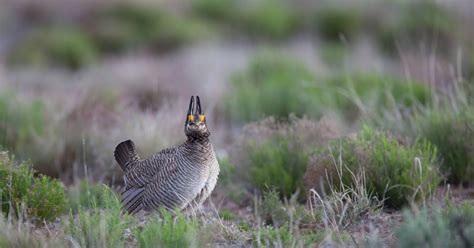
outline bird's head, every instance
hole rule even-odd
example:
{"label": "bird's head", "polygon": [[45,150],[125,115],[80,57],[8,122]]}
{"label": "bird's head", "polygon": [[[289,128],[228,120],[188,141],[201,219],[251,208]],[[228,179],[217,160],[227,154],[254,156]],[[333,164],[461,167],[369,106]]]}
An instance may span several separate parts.
{"label": "bird's head", "polygon": [[199,96],[196,96],[196,104],[194,101],[194,96],[192,96],[190,100],[189,106],[186,118],[185,127],[185,133],[188,138],[192,138],[194,139],[201,140],[210,136],[210,133],[207,127],[206,121],[206,117],[202,110]]}

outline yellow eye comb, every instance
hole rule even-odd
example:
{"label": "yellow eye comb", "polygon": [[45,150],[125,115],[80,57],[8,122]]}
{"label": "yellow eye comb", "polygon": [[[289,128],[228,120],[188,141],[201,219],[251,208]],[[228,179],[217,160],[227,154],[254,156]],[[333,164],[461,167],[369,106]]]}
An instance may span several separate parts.
{"label": "yellow eye comb", "polygon": [[205,115],[199,115],[198,120],[200,122],[204,122],[205,120]]}
{"label": "yellow eye comb", "polygon": [[194,122],[194,115],[191,114],[187,116],[187,121],[190,122]]}

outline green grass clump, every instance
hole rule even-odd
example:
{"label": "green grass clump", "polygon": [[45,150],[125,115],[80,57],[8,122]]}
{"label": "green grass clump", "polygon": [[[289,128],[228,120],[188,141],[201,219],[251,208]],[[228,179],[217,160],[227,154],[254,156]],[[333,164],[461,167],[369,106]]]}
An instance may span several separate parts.
{"label": "green grass clump", "polygon": [[236,8],[238,8],[239,1],[233,0],[194,0],[192,4],[193,11],[197,14],[203,17],[214,20],[230,21],[237,17],[234,17]]}
{"label": "green grass clump", "polygon": [[226,196],[231,200],[237,203],[241,203],[245,196],[245,190],[239,185],[238,180],[236,176],[237,172],[236,170],[236,166],[229,161],[229,159],[222,159],[218,158],[220,168],[219,179],[219,183],[217,186],[216,190],[221,192],[225,192]]}
{"label": "green grass clump", "polygon": [[414,126],[410,132],[419,135],[428,140],[438,147],[438,151],[442,158],[442,172],[448,176],[448,182],[459,184],[472,182],[474,175],[474,149],[473,145],[474,135],[474,112],[471,110],[464,110],[459,112],[439,110],[433,110],[426,113],[420,114],[413,117]]}
{"label": "green grass clump", "polygon": [[221,209],[219,212],[219,217],[224,220],[226,221],[230,221],[235,219],[235,214],[231,211],[227,209]]}
{"label": "green grass clump", "polygon": [[324,61],[326,63],[332,67],[335,67],[337,71],[338,70],[345,60],[349,51],[348,47],[343,44],[339,43],[331,42],[333,43],[328,43],[324,44],[320,52],[321,53],[321,57]]}
{"label": "green grass clump", "polygon": [[264,226],[254,231],[253,236],[253,241],[255,246],[260,247],[286,247],[291,245],[295,238],[289,229],[290,228],[286,225],[278,227],[268,226]]}
{"label": "green grass clump", "polygon": [[[321,159],[315,165],[311,166],[312,170],[322,170],[319,174],[313,171],[313,175],[325,175],[325,169],[329,172],[329,183],[341,179],[346,187],[356,186],[352,175],[363,169],[365,173],[365,184],[368,192],[380,200],[384,199],[385,205],[392,208],[400,208],[413,201],[428,199],[441,181],[438,166],[438,155],[436,147],[427,141],[423,140],[417,140],[412,143],[402,139],[398,140],[392,136],[364,127],[355,139],[347,138],[335,143],[328,149],[320,154]],[[340,161],[339,176],[329,165],[335,161]],[[319,181],[327,178],[315,176],[312,180],[316,183],[312,185],[320,185]]]}
{"label": "green grass clump", "polygon": [[332,7],[324,8],[318,11],[315,15],[314,22],[316,23],[316,27],[321,36],[325,39],[332,42],[336,41],[340,41],[343,36],[346,39],[351,39],[361,31],[363,20],[360,13],[352,8]]}
{"label": "green grass clump", "polygon": [[17,100],[14,93],[10,92],[0,94],[0,119],[2,123],[0,126],[0,147],[18,153],[22,148],[32,142],[33,137],[36,136],[41,135],[46,124],[46,120],[43,103],[39,101],[34,101],[30,103],[22,103]]}
{"label": "green grass clump", "polygon": [[38,66],[51,66],[49,65],[64,67],[71,69],[77,69],[91,64],[97,60],[98,54],[94,43],[85,33],[73,27],[49,27],[42,30],[38,30],[26,38],[15,47],[10,55],[9,59],[12,64],[24,64]]}
{"label": "green grass clump", "polygon": [[79,209],[78,213],[75,217],[71,212],[68,220],[65,220],[63,224],[66,228],[66,234],[72,236],[70,237],[82,247],[124,247],[125,243],[125,239],[123,238],[125,231],[129,227],[132,220],[128,215],[122,212],[120,201],[112,190],[105,186],[102,191],[101,197],[104,202],[104,209],[97,208],[88,210],[84,209]]}
{"label": "green grass clump", "polygon": [[298,118],[291,115],[288,121],[279,121],[274,118],[270,117],[254,123],[247,124],[244,128],[238,144],[238,156],[233,156],[232,161],[239,166],[237,170],[236,176],[252,185],[262,193],[268,190],[275,190],[282,199],[288,199],[298,192],[297,198],[300,200],[305,200],[306,193],[303,189],[303,178],[308,162],[309,155],[314,151],[315,147],[324,146],[332,139],[338,135],[331,123],[324,121],[315,121],[305,118]]}
{"label": "green grass clump", "polygon": [[214,21],[228,28],[235,28],[252,35],[268,38],[277,39],[286,38],[296,30],[301,23],[296,13],[286,1],[282,0],[268,0],[246,1],[225,0],[221,1],[211,0],[197,0],[193,2],[193,11],[200,16]]}
{"label": "green grass clump", "polygon": [[289,213],[287,212],[279,194],[276,190],[271,189],[264,192],[263,195],[262,201],[259,207],[259,213],[263,220],[266,225],[271,225],[277,227],[287,224],[290,218]]}
{"label": "green grass clump", "polygon": [[[427,0],[409,2],[400,5],[393,9],[399,12],[398,18],[391,22],[380,21],[377,33],[379,44],[383,51],[394,53],[396,50],[396,45],[397,41],[404,45],[412,46],[421,41],[427,43],[436,42],[437,46],[445,48],[449,48],[451,43],[458,35],[456,28],[458,25],[454,16],[445,8],[434,1]],[[451,50],[449,49],[440,49],[443,50]]]}
{"label": "green grass clump", "polygon": [[[87,180],[85,180],[74,186],[68,189],[69,207],[73,212],[73,213],[77,213],[79,209],[92,209],[96,208],[105,209],[107,205],[107,201],[101,196],[104,194],[104,190],[107,190],[109,187],[104,184],[91,183]],[[111,194],[115,194],[112,191]]]}
{"label": "green grass clump", "polygon": [[255,58],[245,71],[235,74],[232,78],[234,89],[226,98],[227,113],[229,113],[232,120],[241,122],[258,119],[267,116],[273,116],[279,118],[287,118],[290,113],[294,113],[300,116],[308,112],[311,107],[310,102],[305,93],[305,84],[315,79],[312,73],[299,62],[282,56],[265,54]]}
{"label": "green grass clump", "polygon": [[136,4],[120,4],[97,12],[94,20],[94,25],[91,29],[91,34],[101,51],[111,53],[120,52],[129,49],[145,48],[155,51],[162,51],[168,49],[178,48],[196,39],[203,29],[201,25],[196,20],[192,20],[163,11],[153,6],[146,7]]}
{"label": "green grass clump", "polygon": [[339,114],[346,119],[352,121],[362,118],[377,119],[384,115],[388,109],[400,109],[404,112],[411,111],[411,107],[427,105],[431,101],[432,93],[428,86],[413,80],[406,80],[390,75],[361,73],[325,78],[317,78],[303,65],[297,61],[280,55],[271,54],[263,54],[254,59],[249,65],[247,69],[233,75],[231,79],[234,89],[226,98],[226,110],[231,120],[239,122],[254,120],[268,116],[273,116],[279,119],[286,119],[290,113],[302,116],[320,117],[324,114]]}
{"label": "green grass clump", "polygon": [[[305,172],[308,160],[308,156],[305,151],[297,148],[293,149],[290,145],[289,137],[276,136],[262,144],[251,146],[249,150],[249,156],[252,166],[249,171],[250,182],[259,190],[264,191],[270,188],[274,189],[283,197],[289,197],[297,191],[303,189],[303,183],[302,179]],[[300,192],[300,198],[304,198],[304,192]]]}
{"label": "green grass clump", "polygon": [[41,220],[53,220],[66,210],[67,200],[65,196],[64,186],[60,181],[44,176],[34,177],[34,171],[29,163],[25,162],[17,164],[7,156],[5,152],[0,160],[0,171],[1,209],[4,214],[8,215],[12,213],[16,216],[24,214],[30,217],[37,218]]}
{"label": "green grass clump", "polygon": [[257,247],[310,247],[321,242],[324,238],[324,232],[319,232],[301,233],[295,232],[286,224],[279,227],[269,226],[263,226],[258,228],[252,233],[253,237],[252,236],[253,245]]}
{"label": "green grass clump", "polygon": [[[383,115],[389,109],[401,109],[405,111],[415,106],[422,105],[427,105],[431,99],[431,89],[427,86],[417,81],[405,80],[390,75],[368,74],[357,73],[349,76],[338,76],[331,78],[320,84],[315,84],[312,93],[319,103],[315,104],[321,108],[327,108],[340,113],[351,121],[360,117],[371,118],[377,118]],[[324,112],[323,109],[318,112]]]}
{"label": "green grass clump", "polygon": [[396,236],[399,247],[472,247],[474,244],[474,207],[468,204],[462,206],[445,210],[438,208],[434,208],[433,210],[423,209],[417,214],[406,212],[404,221],[398,229],[397,227]]}
{"label": "green grass clump", "polygon": [[287,2],[283,0],[261,0],[253,2],[255,5],[247,6],[246,11],[242,15],[242,24],[249,33],[275,39],[281,39],[287,37],[297,29],[299,22],[297,15],[291,8]]}
{"label": "green grass clump", "polygon": [[28,221],[24,221],[13,218],[5,218],[0,211],[0,226],[2,227],[0,230],[0,247],[30,248],[60,247],[67,247],[65,240],[58,238],[53,238],[46,234],[39,232],[37,226],[33,225]]}
{"label": "green grass clump", "polygon": [[190,247],[201,239],[198,234],[199,225],[197,221],[192,219],[188,219],[180,213],[175,216],[170,212],[163,209],[160,213],[161,216],[156,216],[148,220],[148,222],[141,228],[134,229],[134,234],[138,242],[139,246],[144,248],[149,247]]}

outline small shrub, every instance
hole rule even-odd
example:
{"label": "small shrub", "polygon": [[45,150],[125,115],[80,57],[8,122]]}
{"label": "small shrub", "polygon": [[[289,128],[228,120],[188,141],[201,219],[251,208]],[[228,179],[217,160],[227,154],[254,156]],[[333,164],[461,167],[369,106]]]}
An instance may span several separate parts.
{"label": "small shrub", "polygon": [[231,0],[196,0],[192,2],[192,7],[194,12],[199,15],[209,19],[218,20],[225,21],[223,20],[229,21],[235,18],[234,16],[236,13],[236,8],[238,8],[239,1]]}
{"label": "small shrub", "polygon": [[337,76],[329,79],[324,83],[319,85],[315,85],[314,94],[319,101],[318,105],[331,109],[343,114],[346,118],[353,119],[357,119],[358,117],[377,118],[384,114],[387,110],[392,108],[407,110],[415,106],[422,105],[427,105],[431,99],[431,91],[429,87],[419,82],[401,79],[389,75],[363,74],[362,73],[346,76]]}
{"label": "small shrub", "polygon": [[63,224],[66,228],[66,234],[71,236],[81,247],[123,247],[125,243],[123,236],[125,231],[129,226],[131,222],[131,218],[127,214],[123,214],[120,201],[110,188],[104,187],[101,196],[104,202],[105,210],[99,209],[90,209],[92,210],[79,209],[76,219],[71,212],[68,220],[65,220]]}
{"label": "small shrub", "polygon": [[397,230],[396,235],[399,247],[472,247],[474,244],[474,209],[471,205],[465,204],[464,206],[451,209],[446,211],[439,208],[435,208],[431,211],[427,209],[423,209],[417,214],[405,212],[405,217],[403,222]]}
{"label": "small shrub", "polygon": [[43,176],[36,178],[34,176],[34,172],[29,163],[25,162],[18,164],[9,159],[7,155],[0,159],[0,171],[1,209],[6,215],[13,213],[17,216],[23,214],[23,209],[26,215],[43,220],[53,220],[65,211],[67,203],[63,185],[60,181]]}
{"label": "small shrub", "polygon": [[216,187],[216,191],[222,192],[231,200],[238,204],[242,204],[246,195],[244,190],[239,184],[238,180],[239,180],[236,176],[237,172],[236,170],[236,166],[227,159],[218,159],[220,168],[219,178],[219,182]]}
{"label": "small shrub", "polygon": [[281,200],[279,193],[275,190],[268,190],[264,192],[262,201],[259,207],[259,213],[263,220],[266,225],[271,225],[277,227],[287,224],[290,219],[289,214]]}
{"label": "small shrub", "polygon": [[171,212],[162,209],[161,214],[161,218],[157,216],[150,219],[147,224],[140,229],[135,229],[134,234],[140,247],[190,247],[195,242],[199,240],[198,232],[199,226],[195,220],[189,220],[179,213],[174,217]]}
{"label": "small shrub", "polygon": [[301,119],[292,116],[288,122],[279,122],[272,118],[268,118],[255,123],[248,124],[244,127],[244,131],[235,154],[239,156],[232,158],[235,164],[239,164],[242,168],[237,170],[239,176],[243,177],[261,192],[264,192],[269,189],[276,190],[282,198],[287,198],[299,191],[298,198],[302,201],[305,197],[305,192],[301,190],[303,189],[303,177],[307,165],[310,152],[317,146],[327,144],[329,140],[337,135],[337,134],[330,122],[324,121],[316,122],[305,118]]}
{"label": "small shrub", "polygon": [[197,37],[203,29],[202,25],[195,20],[190,20],[186,18],[168,13],[153,6],[143,6],[136,4],[121,4],[101,10],[97,12],[95,18],[90,21],[94,24],[90,29],[91,35],[102,51],[112,53],[120,52],[128,49],[139,48],[148,48],[157,51],[161,51],[180,47],[190,42]]}
{"label": "small shrub", "polygon": [[315,19],[314,21],[319,32],[322,37],[330,41],[339,41],[343,37],[346,39],[350,39],[360,32],[362,25],[363,19],[362,21],[361,14],[357,11],[352,8],[332,7],[324,8],[318,11],[315,15]]}
{"label": "small shrub", "polygon": [[287,118],[290,112],[300,116],[311,111],[311,104],[305,92],[305,83],[315,80],[312,73],[300,63],[281,56],[262,54],[264,55],[255,58],[245,71],[235,74],[232,78],[234,89],[226,98],[227,113],[229,113],[232,120],[242,122],[250,120],[256,120],[262,117],[269,116],[273,116],[279,118]]}
{"label": "small shrub", "polygon": [[250,147],[250,152],[249,156],[253,166],[249,171],[250,179],[254,186],[261,190],[270,187],[275,187],[284,197],[288,197],[298,190],[303,189],[303,184],[302,180],[306,167],[308,159],[308,155],[301,151],[291,148],[287,137],[276,137],[266,143],[256,146]]}
{"label": "small shrub", "polygon": [[42,176],[35,179],[33,184],[30,190],[27,210],[29,215],[36,216],[43,219],[52,220],[65,212],[67,204],[67,200],[63,184],[59,180],[52,179],[46,176]]}
{"label": "small shrub", "polygon": [[458,184],[472,182],[474,175],[474,147],[473,143],[474,137],[474,112],[469,110],[464,110],[459,112],[442,110],[434,110],[423,114],[415,115],[413,118],[414,126],[412,132],[428,140],[437,146],[442,159],[442,170],[448,177],[449,182]]}
{"label": "small shrub", "polygon": [[94,44],[87,35],[82,32],[71,27],[52,27],[37,31],[32,34],[23,41],[19,43],[10,55],[10,62],[13,64],[23,64],[39,66],[48,65],[60,66],[72,69],[78,69],[84,66],[89,65],[96,60],[98,55]]}
{"label": "small shrub", "polygon": [[23,103],[17,100],[14,92],[9,92],[0,94],[0,118],[2,123],[0,125],[0,148],[8,149],[17,154],[25,146],[32,142],[33,137],[43,133],[47,118],[46,118],[42,101],[33,101],[29,103]]}
{"label": "small shrub", "polygon": [[219,183],[227,186],[227,185],[231,184],[233,179],[236,172],[236,168],[235,165],[230,162],[229,159],[218,159],[220,167],[219,178]]}
{"label": "small shrub", "polygon": [[242,14],[241,21],[244,29],[253,34],[259,35],[275,39],[280,39],[288,37],[291,34],[297,29],[299,22],[297,14],[292,10],[288,3],[283,0],[260,0],[253,2],[253,5],[247,6],[246,11]]}
{"label": "small shrub", "polygon": [[431,88],[421,83],[410,80],[405,80],[389,75],[368,74],[356,73],[352,75],[316,79],[308,69],[296,61],[280,56],[264,54],[252,61],[247,69],[239,73],[234,74],[231,79],[233,84],[234,90],[225,97],[226,103],[226,112],[232,120],[239,122],[258,119],[267,116],[273,116],[284,120],[291,113],[301,116],[305,115],[313,117],[319,117],[326,113],[339,114],[351,121],[361,118],[378,119],[389,109],[401,109],[406,112],[415,106],[425,106],[431,101]]}
{"label": "small shrub", "polygon": [[[400,13],[399,17],[395,20],[387,23],[380,21],[377,33],[379,43],[382,50],[391,53],[396,52],[396,42],[398,41],[405,45],[413,46],[417,42],[424,41],[427,43],[436,41],[437,45],[445,48],[449,48],[457,35],[457,29],[452,27],[458,27],[455,19],[448,10],[437,3],[429,0],[409,2],[408,4],[402,4],[396,8],[392,8]],[[449,50],[451,49],[441,49],[444,50]]]}
{"label": "small shrub", "polygon": [[[355,139],[346,138],[335,144],[319,155],[323,159],[308,168],[307,175],[325,175],[326,169],[329,174],[329,181],[322,184],[329,183],[336,180],[338,176],[334,171],[330,171],[330,165],[335,161],[341,161],[341,181],[348,187],[353,187],[354,183],[352,175],[363,169],[366,175],[367,192],[371,192],[379,199],[384,199],[387,206],[394,208],[399,208],[414,200],[424,200],[435,190],[441,180],[438,170],[438,156],[436,148],[429,141],[417,140],[412,144],[406,141],[396,139],[384,133],[377,132],[365,126]],[[312,178],[313,185],[317,187],[320,183],[321,177]]]}
{"label": "small shrub", "polygon": [[198,15],[217,22],[231,28],[235,28],[253,35],[275,39],[280,39],[285,38],[297,30],[301,23],[296,13],[286,1],[282,0],[273,1],[269,0],[245,1],[240,1],[228,0],[224,1],[208,0],[198,0],[193,2],[193,10]]}

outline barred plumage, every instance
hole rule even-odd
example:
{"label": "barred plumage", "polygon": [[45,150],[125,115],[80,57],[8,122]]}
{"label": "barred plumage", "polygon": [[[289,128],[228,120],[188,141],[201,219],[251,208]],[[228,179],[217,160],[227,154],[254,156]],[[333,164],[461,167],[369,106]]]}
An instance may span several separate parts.
{"label": "barred plumage", "polygon": [[188,139],[182,144],[173,148],[167,148],[147,159],[140,159],[136,153],[134,143],[130,140],[124,141],[117,146],[114,153],[116,161],[125,172],[125,189],[122,195],[122,202],[124,209],[131,213],[135,213],[141,210],[151,210],[163,207],[169,209],[182,209],[194,205],[201,205],[210,195],[216,184],[219,171],[219,166],[212,145],[209,140],[210,133],[205,122],[205,117],[202,113],[199,98],[195,97],[198,105],[194,113],[194,97],[192,97],[190,103],[188,114],[185,124],[185,133]]}

